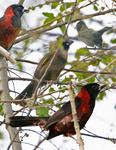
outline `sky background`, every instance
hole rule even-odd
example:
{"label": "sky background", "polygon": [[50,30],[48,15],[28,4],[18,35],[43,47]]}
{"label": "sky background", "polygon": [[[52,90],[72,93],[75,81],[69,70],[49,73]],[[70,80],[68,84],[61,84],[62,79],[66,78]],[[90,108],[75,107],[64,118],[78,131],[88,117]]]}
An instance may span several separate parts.
{"label": "sky background", "polygon": [[[103,101],[97,101],[96,104],[94,111],[91,117],[87,123],[86,125],[86,129],[98,135],[107,137],[111,137],[116,138],[116,107],[115,109],[116,101],[116,90],[110,90],[106,92],[108,93],[107,94]],[[78,149],[78,145],[76,143],[73,139],[61,136],[55,138],[51,141],[52,143],[48,141],[43,142],[40,147],[41,149],[46,150],[57,150],[56,146],[57,147],[61,150],[76,150]],[[96,138],[87,137],[83,136],[83,138],[85,146],[85,150],[91,150],[95,149],[100,150],[106,149],[104,150],[116,150],[116,144],[114,144],[110,141],[105,140]],[[24,23],[23,26],[29,29],[35,27],[38,20],[38,18],[42,18],[41,13],[39,9],[37,9],[37,10],[24,16],[23,21],[27,23],[26,24]],[[96,19],[104,21],[104,25],[108,26],[112,26],[116,25],[116,17],[112,15],[104,15],[106,16],[102,16],[96,17]],[[30,136],[24,138],[24,142],[26,142],[37,145],[36,144],[40,137],[37,133],[29,132],[26,131],[19,135],[22,136],[24,135],[24,133],[28,133],[29,135]],[[7,132],[4,127],[4,125],[0,126],[0,131],[4,132],[4,137],[0,142],[0,146],[2,150],[6,150],[9,143],[9,137]],[[5,9],[10,5],[19,2],[16,0],[8,0],[4,1],[0,1],[0,16],[2,16]],[[42,57],[42,53],[41,52],[37,58],[37,52],[34,52],[30,55],[24,58],[36,61],[37,61]],[[77,42],[75,41],[73,45],[72,45],[70,49],[69,54],[71,54],[72,50],[85,46],[86,45],[81,42]],[[38,1],[32,0],[25,0],[24,6],[28,8],[30,6],[38,4]],[[72,24],[70,27],[68,32],[70,36],[75,36],[76,34],[74,27],[75,24]],[[28,82],[25,82],[21,83],[17,82],[17,86],[16,89],[21,90],[25,87]],[[94,29],[98,30],[102,27],[97,24],[93,23],[90,24],[88,20],[86,22],[88,25],[89,23],[91,28],[96,28]],[[33,146],[27,144],[23,144],[23,150],[28,150],[26,149],[32,150]],[[41,41],[38,46],[38,43],[35,43],[30,46],[30,48],[41,48]],[[26,70],[30,69],[33,73],[35,66],[27,65],[25,67]],[[42,131],[37,127],[32,127],[30,128],[24,128],[27,129],[32,129],[38,132]],[[44,11],[51,11],[49,7],[44,7]],[[108,42],[110,37],[108,37],[104,36],[103,38]],[[42,38],[46,39],[46,44],[48,44],[48,40],[45,36]],[[107,3],[110,8],[110,2],[107,0]],[[92,12],[92,9],[90,8],[88,13]],[[69,56],[69,60],[71,60],[73,56]],[[83,130],[81,130],[82,133],[87,133]],[[82,11],[87,12],[87,9]],[[56,33],[60,30],[55,30]],[[11,83],[10,86],[12,86]]]}

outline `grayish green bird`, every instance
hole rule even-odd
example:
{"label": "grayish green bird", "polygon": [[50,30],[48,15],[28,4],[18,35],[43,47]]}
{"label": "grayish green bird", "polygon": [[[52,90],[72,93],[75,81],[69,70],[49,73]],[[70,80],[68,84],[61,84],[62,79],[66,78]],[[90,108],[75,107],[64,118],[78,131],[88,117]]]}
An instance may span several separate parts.
{"label": "grayish green bird", "polygon": [[[64,68],[67,61],[68,54],[68,50],[70,46],[70,45],[74,42],[68,39],[64,40],[63,38],[59,38],[58,40],[53,43],[52,48],[54,45],[54,52],[53,49],[42,58],[38,64],[38,65],[35,71],[33,79],[37,79],[39,81],[33,80],[16,98],[16,99],[31,98],[36,88],[37,87],[40,80],[42,78],[41,84],[40,82],[39,87],[40,87],[46,84],[46,83],[42,81],[53,81],[57,80],[58,77],[61,72]],[[42,77],[44,75],[43,79]],[[45,72],[45,75],[44,74]]]}
{"label": "grayish green bird", "polygon": [[94,47],[96,46],[101,48],[102,46],[102,41],[103,41],[102,37],[103,33],[113,28],[111,27],[105,27],[102,29],[98,31],[96,31],[92,29],[87,27],[87,25],[83,22],[85,21],[81,21],[76,24],[76,29],[78,32],[78,39],[83,42],[88,46]]}

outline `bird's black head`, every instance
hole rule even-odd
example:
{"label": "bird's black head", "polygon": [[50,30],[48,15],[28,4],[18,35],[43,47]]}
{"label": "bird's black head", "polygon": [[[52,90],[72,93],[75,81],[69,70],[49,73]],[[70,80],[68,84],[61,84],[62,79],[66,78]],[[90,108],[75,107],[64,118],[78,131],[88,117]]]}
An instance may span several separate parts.
{"label": "bird's black head", "polygon": [[89,93],[91,97],[91,98],[95,100],[101,89],[105,87],[103,86],[105,85],[101,86],[97,83],[91,83],[89,84],[88,84],[84,86]]}
{"label": "bird's black head", "polygon": [[21,17],[25,11],[23,6],[18,4],[11,5],[12,8],[14,13],[17,17]]}
{"label": "bird's black head", "polygon": [[77,23],[76,26],[77,31],[80,31],[83,26],[87,26],[86,25],[83,21],[81,21]]}
{"label": "bird's black head", "polygon": [[73,42],[74,41],[68,39],[66,40],[62,43],[65,50],[68,50],[70,46]]}

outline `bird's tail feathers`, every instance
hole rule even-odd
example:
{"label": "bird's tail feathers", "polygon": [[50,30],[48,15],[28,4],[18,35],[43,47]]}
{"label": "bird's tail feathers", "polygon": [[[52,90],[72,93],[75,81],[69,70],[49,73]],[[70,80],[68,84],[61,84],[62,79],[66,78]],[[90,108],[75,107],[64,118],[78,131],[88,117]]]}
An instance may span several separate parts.
{"label": "bird's tail feathers", "polygon": [[43,128],[44,128],[45,124],[46,126],[46,122],[48,118],[49,117],[40,117],[26,116],[13,116],[9,118],[10,120],[9,125],[13,127],[17,127],[32,126],[39,126]]}
{"label": "bird's tail feathers", "polygon": [[101,36],[104,32],[105,32],[112,29],[112,27],[104,27],[104,28],[99,31],[98,31]]}
{"label": "bird's tail feathers", "polygon": [[34,87],[36,87],[32,84],[34,83],[30,83],[19,95],[15,98],[16,100],[28,98],[31,98],[35,89]]}

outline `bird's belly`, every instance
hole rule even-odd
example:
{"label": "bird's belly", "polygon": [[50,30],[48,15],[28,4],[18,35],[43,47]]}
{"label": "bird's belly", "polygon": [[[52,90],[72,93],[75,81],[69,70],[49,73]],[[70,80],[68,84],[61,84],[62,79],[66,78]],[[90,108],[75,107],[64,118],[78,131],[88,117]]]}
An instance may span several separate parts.
{"label": "bird's belly", "polygon": [[82,33],[78,35],[78,39],[85,43],[87,45],[93,47],[94,45],[94,39],[93,34],[92,34],[87,31],[83,31],[85,32],[80,32]]}
{"label": "bird's belly", "polygon": [[93,39],[87,39],[83,37],[79,37],[79,40],[83,42],[87,45],[93,47],[94,45],[93,41],[91,40]]}
{"label": "bird's belly", "polygon": [[63,134],[66,136],[70,136],[75,134],[75,132],[74,125],[72,119],[72,115],[69,115],[65,117],[59,122],[54,126],[54,130]]}
{"label": "bird's belly", "polygon": [[[48,71],[47,72],[45,78],[45,80],[53,80],[53,81],[57,80],[58,77],[63,69],[65,65],[65,63],[63,64],[60,62],[57,61],[53,64],[52,65]],[[56,64],[56,62],[57,62],[57,63]]]}

